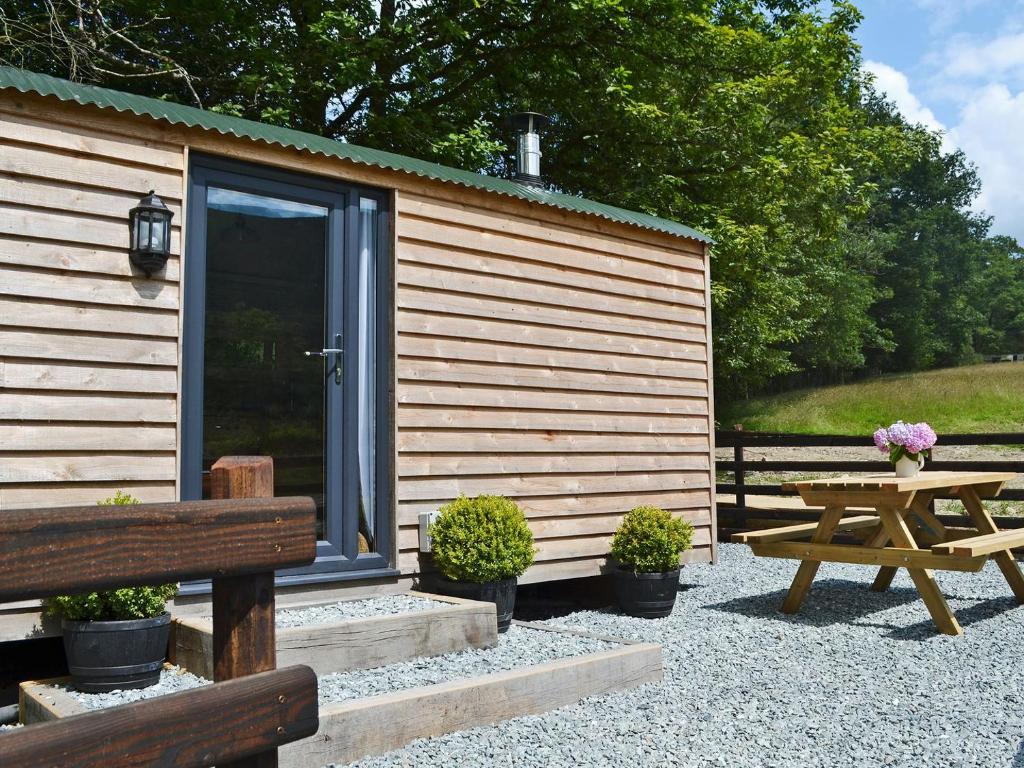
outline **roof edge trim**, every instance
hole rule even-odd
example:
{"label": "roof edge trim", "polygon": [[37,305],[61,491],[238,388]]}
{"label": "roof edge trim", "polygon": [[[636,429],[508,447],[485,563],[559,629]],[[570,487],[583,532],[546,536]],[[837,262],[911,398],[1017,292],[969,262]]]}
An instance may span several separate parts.
{"label": "roof edge trim", "polygon": [[148,118],[190,128],[198,128],[228,136],[350,161],[356,163],[507,196],[636,227],[712,244],[714,240],[704,233],[669,219],[617,207],[584,198],[523,185],[509,180],[454,168],[398,154],[346,143],[316,135],[157,99],[75,82],[6,66],[0,66],[0,90],[12,89],[16,91]]}

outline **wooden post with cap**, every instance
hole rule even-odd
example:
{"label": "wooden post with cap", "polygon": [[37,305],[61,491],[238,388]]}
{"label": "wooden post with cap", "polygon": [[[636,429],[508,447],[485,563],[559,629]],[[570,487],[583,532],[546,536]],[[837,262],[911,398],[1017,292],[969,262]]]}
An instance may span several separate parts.
{"label": "wooden post with cap", "polygon": [[[218,682],[276,669],[274,572],[241,576],[214,578],[212,582],[214,682]],[[273,497],[273,458],[264,456],[230,456],[221,458],[211,466],[210,486],[212,499]],[[227,764],[220,768],[278,768],[277,749]]]}

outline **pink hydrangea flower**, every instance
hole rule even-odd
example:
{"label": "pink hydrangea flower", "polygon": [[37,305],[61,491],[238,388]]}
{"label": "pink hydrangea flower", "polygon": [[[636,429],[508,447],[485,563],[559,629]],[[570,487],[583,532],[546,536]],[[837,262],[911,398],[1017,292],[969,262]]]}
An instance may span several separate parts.
{"label": "pink hydrangea flower", "polygon": [[925,422],[910,424],[899,421],[886,428],[880,428],[873,433],[873,441],[877,448],[884,453],[889,452],[894,446],[901,446],[907,454],[914,456],[931,449],[937,441],[937,436],[933,429]]}
{"label": "pink hydrangea flower", "polygon": [[902,421],[898,421],[890,426],[888,429],[889,442],[896,445],[905,446],[911,437],[910,428],[907,424]]}
{"label": "pink hydrangea flower", "polygon": [[922,422],[910,426],[908,439],[903,445],[910,454],[917,454],[930,449],[935,444],[937,437],[935,433],[927,423]]}
{"label": "pink hydrangea flower", "polygon": [[888,440],[888,433],[886,428],[880,428],[873,433],[874,444],[881,453],[888,453],[889,449]]}

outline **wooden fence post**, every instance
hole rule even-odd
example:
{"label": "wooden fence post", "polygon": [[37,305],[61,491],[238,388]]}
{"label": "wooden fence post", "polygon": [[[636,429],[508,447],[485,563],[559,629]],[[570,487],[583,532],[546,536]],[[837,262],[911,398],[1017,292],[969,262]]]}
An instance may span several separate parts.
{"label": "wooden fence post", "polygon": [[[214,578],[212,582],[214,682],[218,682],[276,669],[276,653],[274,576],[272,572],[233,577]],[[211,468],[210,486],[213,499],[273,497],[273,461],[271,457],[233,457],[221,457]],[[225,765],[220,768],[278,768],[277,749]]]}
{"label": "wooden fence post", "polygon": [[231,456],[218,459],[211,467],[210,480],[211,499],[250,498],[269,498],[274,496],[273,481],[273,458],[264,456]]}
{"label": "wooden fence post", "polygon": [[736,434],[736,441],[734,447],[734,454],[735,468],[734,475],[736,488],[735,493],[736,498],[735,505],[740,510],[745,510],[745,486],[744,448],[742,441],[743,424],[738,424],[734,426]]}

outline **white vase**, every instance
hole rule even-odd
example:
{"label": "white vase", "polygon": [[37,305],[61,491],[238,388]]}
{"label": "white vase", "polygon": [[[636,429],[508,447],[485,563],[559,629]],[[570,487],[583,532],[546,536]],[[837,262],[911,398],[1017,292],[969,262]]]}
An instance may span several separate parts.
{"label": "white vase", "polygon": [[920,453],[914,459],[907,456],[902,456],[895,464],[895,475],[900,478],[913,477],[917,475],[924,466],[924,458]]}

